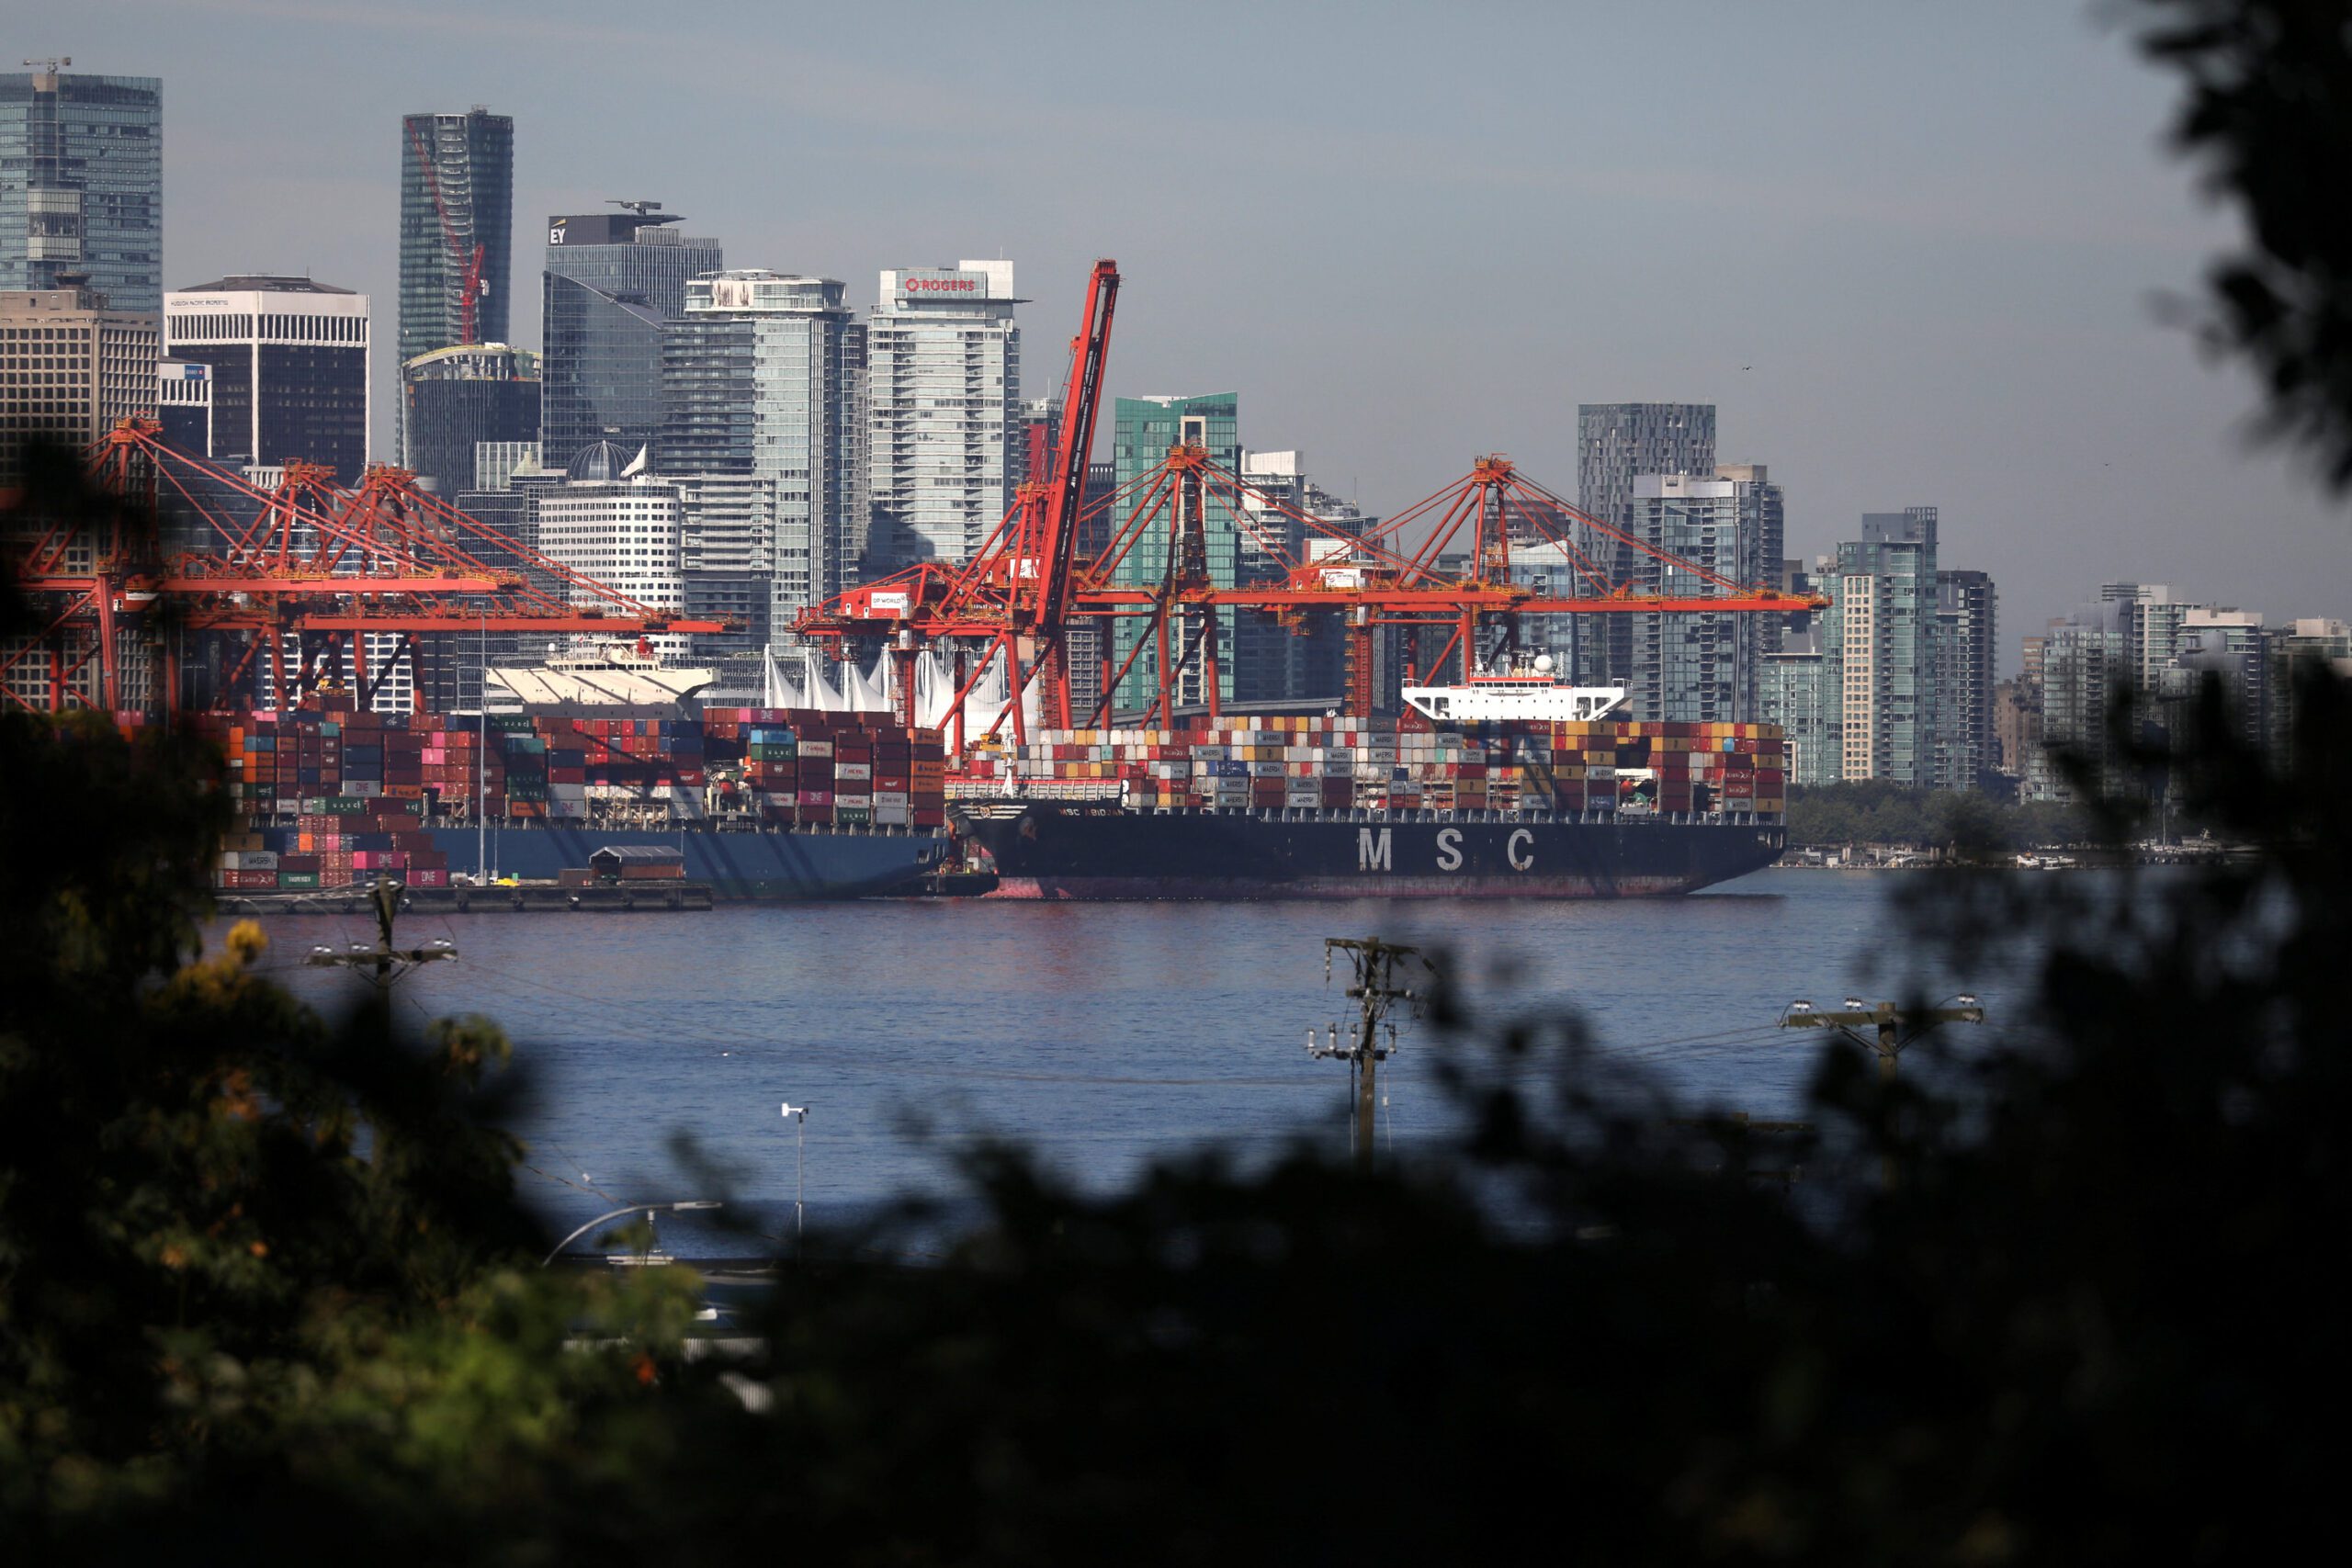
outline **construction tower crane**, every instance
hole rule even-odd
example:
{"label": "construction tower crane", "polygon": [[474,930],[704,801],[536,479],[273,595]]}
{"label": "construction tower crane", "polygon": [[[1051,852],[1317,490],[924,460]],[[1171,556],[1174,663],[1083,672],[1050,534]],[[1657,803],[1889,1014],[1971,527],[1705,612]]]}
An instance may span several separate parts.
{"label": "construction tower crane", "polygon": [[413,120],[408,125],[412,146],[443,231],[444,243],[453,268],[459,275],[459,344],[469,345],[478,343],[478,303],[487,286],[484,271],[487,247],[478,240],[469,251],[458,231],[446,202],[431,152]]}

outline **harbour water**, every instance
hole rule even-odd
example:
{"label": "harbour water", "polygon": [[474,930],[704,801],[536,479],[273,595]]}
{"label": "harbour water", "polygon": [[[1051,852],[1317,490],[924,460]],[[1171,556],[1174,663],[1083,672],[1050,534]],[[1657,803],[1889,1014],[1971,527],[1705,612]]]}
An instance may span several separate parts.
{"label": "harbour water", "polygon": [[[517,1130],[530,1146],[525,1189],[565,1229],[620,1203],[725,1195],[766,1235],[789,1223],[796,1172],[795,1131],[779,1106],[807,1104],[806,1188],[810,1223],[854,1216],[910,1188],[947,1189],[954,1152],[986,1135],[1022,1139],[1081,1183],[1116,1184],[1151,1159],[1221,1144],[1248,1159],[1303,1135],[1346,1146],[1348,1068],[1304,1051],[1306,1032],[1348,1017],[1343,965],[1326,986],[1323,938],[1375,935],[1448,951],[1485,1022],[1582,1013],[1601,1064],[1635,1071],[1687,1105],[1795,1115],[1821,1035],[1773,1027],[1789,1000],[1977,992],[1993,1017],[1977,1039],[1998,1040],[2010,976],[1921,973],[1932,955],[1905,940],[1888,897],[1904,874],[1771,870],[1697,896],[1626,902],[1046,905],[967,901],[877,901],[658,915],[413,916],[401,925],[401,941],[451,940],[459,961],[420,967],[397,984],[408,1021],[456,1011],[483,1011],[508,1028],[533,1090]],[[1447,1110],[1428,1071],[1440,1049],[1464,1049],[1408,1022],[1380,1080],[1386,1101],[1380,1138],[1407,1154],[1443,1127]],[[373,942],[370,919],[337,916],[272,919],[272,968],[322,1008],[349,1001],[360,977],[294,966],[311,944]],[[1557,1053],[1532,1057],[1525,1072],[1568,1071]]]}

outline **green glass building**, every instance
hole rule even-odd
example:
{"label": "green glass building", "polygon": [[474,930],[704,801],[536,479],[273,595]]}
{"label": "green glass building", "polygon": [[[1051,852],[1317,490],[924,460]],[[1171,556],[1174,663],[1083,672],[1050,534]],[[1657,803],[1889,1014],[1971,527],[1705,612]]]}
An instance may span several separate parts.
{"label": "green glass building", "polygon": [[[1242,463],[1238,431],[1238,394],[1231,392],[1184,397],[1119,398],[1114,404],[1114,479],[1121,500],[1109,525],[1115,533],[1148,488],[1138,483],[1181,442],[1204,446],[1219,468],[1238,474]],[[1119,688],[1114,706],[1122,711],[1142,710],[1155,699],[1159,684],[1156,639],[1146,637],[1148,620],[1138,616],[1114,621],[1107,674],[1123,665],[1140,637],[1148,643]],[[1228,502],[1212,495],[1204,520],[1209,575],[1217,586],[1235,587],[1241,581],[1239,533]],[[1169,568],[1172,513],[1164,511],[1129,549],[1114,574],[1118,583],[1155,587],[1164,581]],[[1234,695],[1234,611],[1219,611],[1220,701]],[[1180,704],[1202,701],[1196,660],[1178,687]],[[1180,650],[1191,638],[1180,624],[1170,629],[1170,649]]]}

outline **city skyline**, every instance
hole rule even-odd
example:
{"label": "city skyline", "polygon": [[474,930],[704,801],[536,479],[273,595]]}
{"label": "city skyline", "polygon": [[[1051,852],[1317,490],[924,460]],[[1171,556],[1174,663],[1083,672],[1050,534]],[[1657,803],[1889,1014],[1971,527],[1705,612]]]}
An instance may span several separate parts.
{"label": "city skyline", "polygon": [[[651,192],[727,238],[732,264],[859,279],[913,257],[1002,253],[1023,268],[1026,323],[1058,342],[1087,262],[1116,254],[1131,279],[1108,390],[1120,397],[1202,385],[1238,389],[1261,427],[1370,512],[1394,512],[1497,449],[1561,491],[1573,481],[1577,403],[1671,399],[1719,405],[1723,461],[1768,461],[1788,494],[1788,555],[1824,554],[1864,511],[1932,502],[1951,541],[2003,584],[2005,623],[2023,630],[2069,612],[2080,583],[2121,576],[2193,581],[2278,619],[2335,612],[2352,593],[2338,514],[2283,454],[2243,452],[2236,434],[2255,400],[2245,376],[2201,367],[2187,333],[2156,321],[2150,296],[2188,293],[2231,231],[2156,145],[2174,90],[2082,15],[2022,6],[1899,24],[1816,6],[1761,19],[1709,7],[1696,28],[1599,15],[1525,21],[1524,73],[1544,69],[1549,40],[1625,66],[1573,107],[1550,95],[1502,93],[1481,113],[1365,127],[1363,95],[1467,67],[1475,27],[1434,33],[1375,9],[1340,27],[1259,17],[1258,48],[1235,50],[1214,21],[1163,40],[1170,70],[1223,60],[1235,78],[1199,104],[1148,83],[1108,94],[1045,81],[1074,48],[1039,13],[1008,37],[896,39],[887,60],[927,89],[882,88],[882,48],[824,18],[773,45],[745,17],[739,48],[717,52],[612,6],[522,7],[494,17],[248,0],[198,0],[183,7],[122,4],[72,24],[77,71],[166,76],[167,287],[246,269],[331,276],[387,304],[396,296],[395,173],[380,150],[401,114],[481,102],[516,120],[516,226]],[[1642,62],[1667,35],[1720,43],[1673,57],[1702,86],[1770,79],[1784,110],[1748,123],[1702,90],[1670,128],[1636,115]],[[1104,201],[1134,148],[1227,112],[1243,116],[1233,155],[1177,171],[1140,202]],[[1234,244],[1229,224],[1200,222],[1235,175],[1262,185],[1315,167],[1291,234]],[[695,60],[701,88],[621,111],[565,87],[624,46],[634,64]],[[704,152],[725,135],[830,153],[763,171]],[[1252,98],[1274,60],[1322,59],[1320,86]],[[380,46],[368,77],[293,68],[346,51],[356,32]],[[1737,246],[1668,244],[1705,211],[1737,222]],[[539,344],[532,291],[518,279],[512,339]],[[959,118],[991,128],[986,149],[938,135]],[[254,119],[248,102],[281,104],[305,135]],[[1091,47],[1114,49],[1140,21],[1108,17]],[[429,32],[469,46],[427,51],[410,40]],[[1837,107],[1803,109],[1808,82]],[[224,22],[252,47],[222,51]]]}

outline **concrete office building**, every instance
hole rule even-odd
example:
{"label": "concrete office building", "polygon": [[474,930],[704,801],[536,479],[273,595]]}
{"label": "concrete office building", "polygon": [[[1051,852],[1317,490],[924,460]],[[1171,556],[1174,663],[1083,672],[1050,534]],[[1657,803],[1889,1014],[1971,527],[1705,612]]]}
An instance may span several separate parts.
{"label": "concrete office building", "polygon": [[669,477],[734,476],[770,480],[774,549],[768,615],[770,641],[784,642],[797,613],[855,583],[869,526],[866,328],[853,318],[839,280],[733,269],[689,282],[682,313],[666,328],[663,369],[666,418],[657,444],[658,469]]}
{"label": "concrete office building", "polygon": [[472,482],[469,489],[474,491],[494,491],[508,489],[517,476],[541,471],[541,456],[537,439],[478,442],[474,448]]}
{"label": "concrete office building", "polygon": [[1013,265],[1001,261],[960,261],[952,268],[887,270],[880,274],[879,299],[867,322],[871,395],[870,496],[876,564],[887,570],[924,559],[958,563],[969,558],[1009,511],[1023,468],[1020,338],[1014,321]]}
{"label": "concrete office building", "polygon": [[[1715,471],[1716,410],[1713,404],[1679,403],[1579,404],[1577,429],[1577,508],[1620,529],[1632,525],[1635,479],[1645,475],[1708,476]],[[1611,616],[1576,649],[1577,680],[1595,684],[1634,678],[1634,628],[1626,617]],[[1604,539],[1602,564],[1617,581],[1627,581],[1635,570],[1634,549]]]}
{"label": "concrete office building", "polygon": [[1981,788],[1985,775],[1997,770],[1997,750],[1994,730],[1995,692],[1997,675],[1997,591],[1989,574],[1978,570],[1939,570],[1937,574],[1938,601],[1936,650],[1938,679],[1933,783],[1939,789],[1971,791]]}
{"label": "concrete office building", "polygon": [[398,363],[404,367],[424,354],[454,345],[503,344],[510,333],[513,219],[514,120],[478,106],[465,113],[424,113],[403,116],[401,128],[400,262]]}
{"label": "concrete office building", "polygon": [[687,280],[724,269],[723,250],[717,239],[684,237],[669,227],[683,219],[645,201],[620,212],[550,217],[548,220],[543,299],[541,462],[560,470],[579,450],[607,438],[633,453],[656,440],[662,423],[663,322],[683,311]]}
{"label": "concrete office building", "polygon": [[540,417],[540,387],[536,355],[500,342],[443,348],[418,355],[404,367],[401,378],[401,464],[448,498],[475,486],[477,448],[481,445],[528,443],[535,439]]}
{"label": "concrete office building", "polygon": [[19,477],[27,446],[43,441],[79,449],[101,438],[123,418],[153,412],[157,399],[158,333],[153,315],[114,310],[100,291],[74,283],[63,288],[0,292],[0,483]]}
{"label": "concrete office building", "polygon": [[66,60],[39,62],[29,71],[0,73],[0,290],[52,290],[80,282],[106,296],[111,310],[152,316],[162,309],[163,216],[161,84],[158,78],[69,73]]}
{"label": "concrete office building", "polygon": [[[548,559],[650,608],[681,615],[685,601],[680,502],[677,486],[646,474],[623,475],[628,457],[618,446],[607,445],[577,454],[564,481],[535,489],[529,500],[536,548]],[[667,634],[648,639],[667,659],[683,659],[690,651],[686,637]],[[596,602],[582,589],[566,590],[571,603],[584,604]]]}
{"label": "concrete office building", "polygon": [[369,302],[367,296],[300,276],[232,276],[165,296],[163,346],[169,357],[210,365],[214,408],[213,442],[215,457],[270,468],[299,460],[326,465],[343,485],[356,484],[367,464],[371,400],[369,383]]}
{"label": "concrete office building", "polygon": [[164,359],[158,361],[156,412],[163,442],[194,457],[209,459],[212,455],[212,388],[210,366],[199,361]]}

